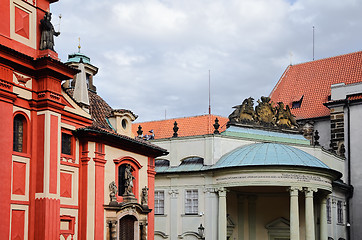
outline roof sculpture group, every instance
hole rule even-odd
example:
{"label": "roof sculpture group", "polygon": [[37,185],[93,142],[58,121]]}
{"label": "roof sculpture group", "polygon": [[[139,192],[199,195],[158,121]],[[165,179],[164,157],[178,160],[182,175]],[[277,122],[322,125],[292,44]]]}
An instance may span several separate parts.
{"label": "roof sculpture group", "polygon": [[254,98],[250,97],[244,100],[241,105],[234,106],[235,110],[229,115],[229,125],[237,123],[249,125],[266,127],[297,129],[298,127],[295,117],[291,112],[289,106],[284,106],[283,102],[279,102],[275,105],[269,97],[263,97],[262,95],[261,100],[257,100],[258,105],[254,108]]}

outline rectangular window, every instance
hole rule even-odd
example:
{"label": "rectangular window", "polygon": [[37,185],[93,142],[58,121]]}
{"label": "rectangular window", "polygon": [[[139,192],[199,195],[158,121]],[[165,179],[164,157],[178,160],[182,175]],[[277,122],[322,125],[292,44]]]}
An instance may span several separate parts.
{"label": "rectangular window", "polygon": [[327,218],[327,222],[330,223],[331,223],[331,200],[332,199],[328,198],[326,203],[327,213],[326,212]]}
{"label": "rectangular window", "polygon": [[157,215],[164,215],[164,191],[155,191],[155,205],[154,207],[156,216]]}
{"label": "rectangular window", "polygon": [[339,224],[343,224],[343,212],[342,201],[337,201],[337,221]]}
{"label": "rectangular window", "polygon": [[103,145],[100,143],[96,143],[96,151],[99,153],[103,153]]}
{"label": "rectangular window", "polygon": [[197,189],[195,190],[186,190],[185,193],[185,214],[198,214],[198,191]]}
{"label": "rectangular window", "polygon": [[70,155],[72,154],[71,147],[72,149],[72,142],[71,144],[72,137],[71,135],[63,132],[62,135],[62,149],[61,153],[63,154]]}

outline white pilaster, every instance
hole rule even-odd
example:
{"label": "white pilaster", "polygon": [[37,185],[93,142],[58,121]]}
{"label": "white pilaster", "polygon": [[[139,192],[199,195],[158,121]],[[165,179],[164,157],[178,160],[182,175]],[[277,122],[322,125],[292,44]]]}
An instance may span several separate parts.
{"label": "white pilaster", "polygon": [[178,207],[179,209],[178,202],[178,195],[179,193],[177,189],[172,189],[169,191],[170,197],[170,239],[178,239]]}
{"label": "white pilaster", "polygon": [[218,240],[226,240],[227,236],[227,219],[226,200],[226,189],[224,188],[220,188],[218,191],[219,199],[219,203],[218,220],[219,218],[218,225]]}
{"label": "white pilaster", "polygon": [[218,197],[216,192],[214,188],[207,188],[204,190],[205,198],[205,206],[204,219],[203,217],[204,222],[203,224],[205,227],[205,239],[217,239],[218,221],[217,216],[218,212],[216,211],[217,207],[217,201]]}

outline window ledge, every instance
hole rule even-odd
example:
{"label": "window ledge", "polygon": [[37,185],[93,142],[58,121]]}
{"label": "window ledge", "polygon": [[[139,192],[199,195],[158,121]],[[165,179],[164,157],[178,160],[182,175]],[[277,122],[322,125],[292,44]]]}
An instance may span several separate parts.
{"label": "window ledge", "polygon": [[155,214],[155,217],[167,217],[167,214]]}
{"label": "window ledge", "polygon": [[29,153],[19,152],[13,151],[12,155],[20,156],[21,157],[30,158],[30,154]]}
{"label": "window ledge", "polygon": [[202,217],[198,214],[181,214],[182,217]]}

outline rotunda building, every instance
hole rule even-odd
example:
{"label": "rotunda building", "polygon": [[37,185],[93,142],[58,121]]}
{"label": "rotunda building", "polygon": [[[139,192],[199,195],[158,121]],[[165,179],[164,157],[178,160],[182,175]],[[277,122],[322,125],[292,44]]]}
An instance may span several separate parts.
{"label": "rotunda building", "polygon": [[[285,118],[288,114],[274,118],[268,123],[262,122],[262,118],[257,116],[263,114],[260,110],[268,99],[263,99],[259,104],[259,113],[254,112],[245,117],[245,109],[229,115],[228,129],[218,134],[216,120],[214,134],[176,137],[152,140],[153,143],[169,151],[169,155],[156,160],[155,200],[155,239],[212,239],[265,240],[298,240],[302,239],[315,240],[346,239],[345,204],[350,190],[344,182],[344,159],[331,153],[305,138],[293,124],[293,118]],[[282,110],[274,111],[276,117]]]}

